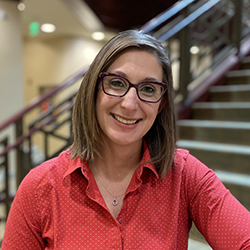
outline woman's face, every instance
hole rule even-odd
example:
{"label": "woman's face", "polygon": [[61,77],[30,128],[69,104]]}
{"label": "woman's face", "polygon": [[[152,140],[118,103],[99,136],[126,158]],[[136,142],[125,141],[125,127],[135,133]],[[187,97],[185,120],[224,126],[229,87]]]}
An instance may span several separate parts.
{"label": "woman's face", "polygon": [[[147,133],[153,124],[158,113],[160,102],[156,103],[148,103],[140,100],[137,95],[136,89],[132,87],[126,95],[122,97],[116,97],[110,96],[104,93],[100,83],[97,95],[96,109],[97,119],[102,131],[103,131],[106,142],[115,145],[136,145],[141,146],[143,136]],[[138,50],[129,50],[124,52],[111,64],[107,70],[107,72],[120,75],[128,79],[132,83],[136,84],[144,80],[153,80],[162,81],[163,72],[161,65],[155,56],[149,52]]]}

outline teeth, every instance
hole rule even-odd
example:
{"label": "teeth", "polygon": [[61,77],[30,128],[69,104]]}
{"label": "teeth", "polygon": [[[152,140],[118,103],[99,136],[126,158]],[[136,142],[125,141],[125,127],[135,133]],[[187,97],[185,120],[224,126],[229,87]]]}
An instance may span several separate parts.
{"label": "teeth", "polygon": [[114,115],[115,119],[121,122],[121,123],[128,124],[134,124],[138,121],[136,120],[126,120],[116,115]]}

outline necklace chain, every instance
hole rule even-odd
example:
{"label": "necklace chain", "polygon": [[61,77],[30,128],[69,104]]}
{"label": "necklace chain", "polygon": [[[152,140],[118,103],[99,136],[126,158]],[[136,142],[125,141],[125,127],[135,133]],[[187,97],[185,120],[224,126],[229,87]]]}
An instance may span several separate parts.
{"label": "necklace chain", "polygon": [[97,181],[101,182],[100,183],[103,187],[113,199],[113,203],[112,201],[113,206],[116,206],[118,203],[117,198],[118,198],[125,194],[127,192],[125,192],[121,194],[116,196],[112,195],[109,191],[104,185],[99,178],[97,180],[97,175],[96,177]]}

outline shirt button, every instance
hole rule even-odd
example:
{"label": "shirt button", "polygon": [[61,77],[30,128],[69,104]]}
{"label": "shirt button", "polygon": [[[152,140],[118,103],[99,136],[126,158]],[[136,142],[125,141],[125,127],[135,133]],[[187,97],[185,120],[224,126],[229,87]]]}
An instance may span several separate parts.
{"label": "shirt button", "polygon": [[123,220],[124,219],[120,218],[118,220],[120,224],[123,224]]}

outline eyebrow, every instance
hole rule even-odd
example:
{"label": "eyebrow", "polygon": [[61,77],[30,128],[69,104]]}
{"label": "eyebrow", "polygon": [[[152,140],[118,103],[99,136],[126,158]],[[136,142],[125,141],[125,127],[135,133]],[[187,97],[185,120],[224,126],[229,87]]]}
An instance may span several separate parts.
{"label": "eyebrow", "polygon": [[[129,78],[128,77],[124,72],[120,71],[115,71],[110,73],[116,74],[125,78]],[[162,82],[157,79],[153,77],[147,77],[141,81],[139,82],[146,81],[151,81]]]}

